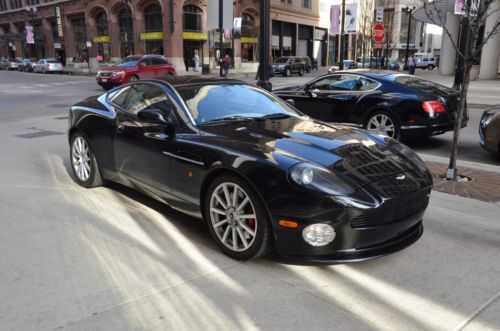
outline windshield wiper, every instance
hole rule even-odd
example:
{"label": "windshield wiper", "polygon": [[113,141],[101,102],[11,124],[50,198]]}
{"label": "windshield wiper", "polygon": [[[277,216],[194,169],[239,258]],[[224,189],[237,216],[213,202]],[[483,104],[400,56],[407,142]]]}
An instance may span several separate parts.
{"label": "windshield wiper", "polygon": [[227,116],[216,118],[204,122],[201,124],[206,124],[219,122],[228,121],[255,121],[256,118],[254,117],[249,117],[238,115],[230,115],[232,116]]}

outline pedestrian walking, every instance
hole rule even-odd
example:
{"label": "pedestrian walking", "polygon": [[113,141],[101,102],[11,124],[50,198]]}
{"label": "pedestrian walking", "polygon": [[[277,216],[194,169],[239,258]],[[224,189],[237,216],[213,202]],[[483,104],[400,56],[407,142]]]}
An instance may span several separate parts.
{"label": "pedestrian walking", "polygon": [[194,57],[194,71],[197,72],[199,71],[199,59],[198,52],[199,51],[195,50]]}
{"label": "pedestrian walking", "polygon": [[227,53],[222,59],[221,62],[223,63],[221,63],[223,70],[223,77],[227,77],[231,62],[231,59]]}
{"label": "pedestrian walking", "polygon": [[410,75],[414,75],[415,73],[415,60],[413,54],[408,60],[408,67],[409,73]]}
{"label": "pedestrian walking", "polygon": [[190,71],[189,70],[189,58],[187,54],[185,54],[184,57],[184,61],[186,72]]}

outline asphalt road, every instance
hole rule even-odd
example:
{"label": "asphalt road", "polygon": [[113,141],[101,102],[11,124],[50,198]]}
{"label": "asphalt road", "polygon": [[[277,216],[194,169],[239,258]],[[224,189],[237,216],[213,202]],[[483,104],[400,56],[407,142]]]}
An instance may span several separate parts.
{"label": "asphalt road", "polygon": [[[74,183],[70,170],[66,131],[68,106],[82,98],[102,92],[91,77],[32,74],[0,71],[0,330],[252,330],[456,330],[479,331],[500,329],[500,286],[499,221],[500,205],[434,192],[424,219],[425,233],[415,244],[400,252],[370,261],[348,265],[314,266],[293,265],[267,258],[243,263],[226,258],[216,246],[203,223],[174,211],[167,206],[128,189],[115,185],[93,189],[84,189]],[[464,130],[464,141],[470,141],[470,146],[477,146],[477,131],[471,127],[470,136]],[[274,78],[275,86],[309,79],[293,77],[288,79]],[[431,146],[421,145],[417,149],[428,150]],[[428,141],[434,144],[447,136]],[[434,148],[445,149],[445,143]],[[478,111],[471,115],[478,119]]]}

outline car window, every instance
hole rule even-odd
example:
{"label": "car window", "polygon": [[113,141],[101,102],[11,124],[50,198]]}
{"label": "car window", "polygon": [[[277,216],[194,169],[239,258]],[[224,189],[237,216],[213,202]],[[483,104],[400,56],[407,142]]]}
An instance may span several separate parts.
{"label": "car window", "polygon": [[152,64],[153,65],[161,65],[168,64],[165,61],[160,58],[152,58],[150,59]]}
{"label": "car window", "polygon": [[367,77],[360,77],[354,86],[353,90],[356,91],[367,91],[372,90],[378,87],[379,85],[379,83],[378,82],[371,79],[365,78]]}
{"label": "car window", "polygon": [[151,58],[144,58],[141,62],[142,64],[143,62],[146,66],[150,66],[151,64]]}
{"label": "car window", "polygon": [[165,118],[170,118],[175,122],[175,110],[176,106],[167,93],[165,93],[161,87],[151,84],[135,84],[130,89],[130,91],[126,101],[124,107],[128,112],[135,114],[144,109],[158,109],[163,113]]}
{"label": "car window", "polygon": [[127,86],[113,91],[108,94],[108,100],[115,105],[120,107],[124,107],[123,106],[126,100],[130,86]]}
{"label": "car window", "polygon": [[323,90],[340,91],[349,91],[353,89],[359,79],[355,76],[351,75],[335,75],[320,80],[314,83],[311,87],[313,89]]}

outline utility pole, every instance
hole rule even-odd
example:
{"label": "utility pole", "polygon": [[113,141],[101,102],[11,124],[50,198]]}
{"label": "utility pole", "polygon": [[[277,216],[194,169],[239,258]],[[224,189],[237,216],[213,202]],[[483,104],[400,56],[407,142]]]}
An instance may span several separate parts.
{"label": "utility pole", "polygon": [[407,36],[406,54],[405,59],[405,66],[408,68],[409,47],[410,35],[411,29],[412,13],[415,8],[416,7],[409,8],[411,7],[405,7],[401,10],[405,12],[409,15],[408,31]]}
{"label": "utility pole", "polygon": [[272,91],[272,84],[269,80],[269,52],[270,14],[270,0],[260,0],[260,32],[259,39],[260,43],[259,66],[259,79],[256,85],[269,91]]}
{"label": "utility pole", "polygon": [[222,58],[224,57],[223,50],[223,0],[219,0],[219,40],[220,54],[219,59],[220,73],[220,77],[223,77],[223,69]]}
{"label": "utility pole", "polygon": [[339,65],[339,69],[342,70],[344,69],[344,63],[343,65],[344,59],[344,52],[345,46],[344,39],[346,38],[345,33],[345,23],[344,25],[345,17],[345,0],[342,0],[342,6],[341,25],[340,44],[340,56],[339,61],[340,61]]}
{"label": "utility pole", "polygon": [[[459,54],[465,54],[467,45],[468,44],[468,40],[470,36],[469,27],[469,19],[468,15],[463,15],[461,19],[461,24],[459,44],[458,46],[459,50]],[[452,88],[456,90],[460,91],[462,87],[464,78],[464,56],[458,56],[458,60],[455,71],[454,76],[454,82]]]}

